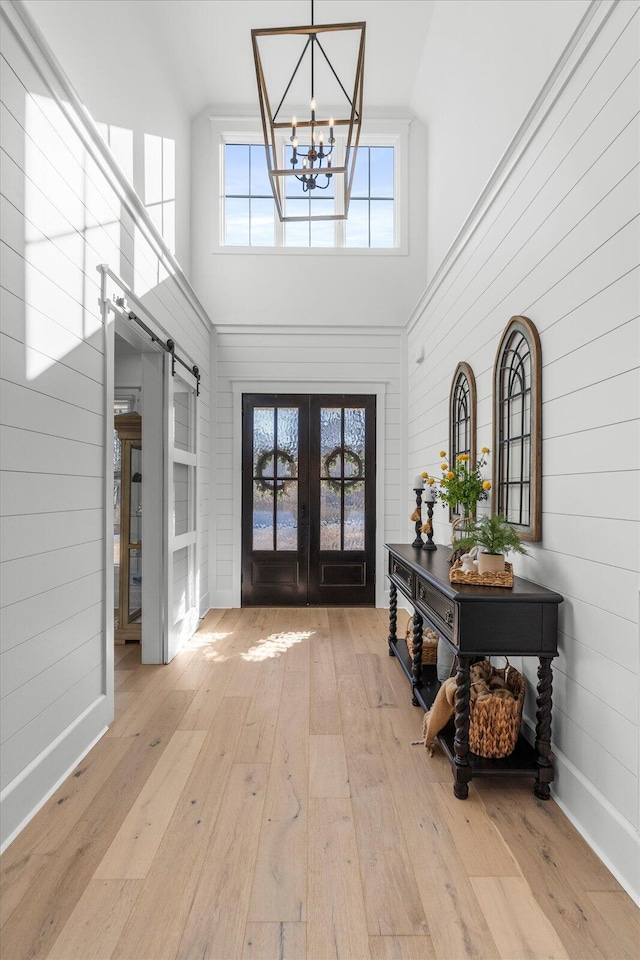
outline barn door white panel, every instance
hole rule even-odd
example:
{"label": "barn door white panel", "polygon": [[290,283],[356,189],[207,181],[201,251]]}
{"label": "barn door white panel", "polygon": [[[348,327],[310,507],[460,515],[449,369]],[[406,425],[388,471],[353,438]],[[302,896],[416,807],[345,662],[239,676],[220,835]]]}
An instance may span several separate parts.
{"label": "barn door white panel", "polygon": [[197,576],[197,402],[195,383],[189,383],[190,376],[183,380],[176,363],[176,371],[172,376],[172,357],[168,354],[165,359],[166,402],[165,407],[165,488],[167,544],[165,587],[165,642],[164,659],[167,664],[197,628],[199,607],[199,586]]}

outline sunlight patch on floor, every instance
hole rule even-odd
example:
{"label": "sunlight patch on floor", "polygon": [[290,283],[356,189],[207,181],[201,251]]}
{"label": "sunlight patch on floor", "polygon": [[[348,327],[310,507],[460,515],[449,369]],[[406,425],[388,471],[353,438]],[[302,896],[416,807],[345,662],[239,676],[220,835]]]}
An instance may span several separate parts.
{"label": "sunlight patch on floor", "polygon": [[[198,632],[192,637],[189,643],[189,649],[200,649],[206,647],[210,647],[216,643],[232,635],[232,631],[226,632]],[[220,655],[215,651],[210,651],[215,658]]]}
{"label": "sunlight patch on floor", "polygon": [[289,648],[311,637],[316,631],[295,631],[272,634],[265,638],[260,639],[248,650],[241,654],[242,659],[249,661],[261,661],[279,656],[286,652]]}

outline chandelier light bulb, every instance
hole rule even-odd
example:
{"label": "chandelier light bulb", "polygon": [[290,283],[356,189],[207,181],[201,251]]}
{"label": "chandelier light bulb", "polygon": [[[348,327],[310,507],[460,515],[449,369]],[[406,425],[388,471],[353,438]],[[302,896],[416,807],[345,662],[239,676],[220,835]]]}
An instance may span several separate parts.
{"label": "chandelier light bulb", "polygon": [[315,114],[317,107],[315,97],[311,99],[310,107],[313,114]]}

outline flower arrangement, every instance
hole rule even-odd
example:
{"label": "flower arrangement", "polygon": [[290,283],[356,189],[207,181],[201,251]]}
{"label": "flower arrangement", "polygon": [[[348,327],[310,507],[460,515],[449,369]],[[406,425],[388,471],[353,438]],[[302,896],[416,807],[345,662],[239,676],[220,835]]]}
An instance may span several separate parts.
{"label": "flower arrangement", "polygon": [[454,464],[450,464],[446,451],[440,451],[439,455],[442,459],[441,468],[442,473],[439,481],[427,473],[422,474],[427,484],[430,488],[439,482],[435,492],[436,496],[453,510],[459,505],[463,508],[463,515],[473,515],[478,501],[487,499],[491,484],[489,480],[484,480],[481,473],[487,462],[487,456],[490,451],[488,447],[482,447],[481,455],[473,466],[470,462],[470,456],[466,453],[461,453],[456,456]]}

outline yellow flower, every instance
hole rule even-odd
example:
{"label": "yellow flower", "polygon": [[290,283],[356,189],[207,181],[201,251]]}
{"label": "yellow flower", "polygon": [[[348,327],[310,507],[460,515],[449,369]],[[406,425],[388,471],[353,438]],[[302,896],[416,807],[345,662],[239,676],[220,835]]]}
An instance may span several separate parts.
{"label": "yellow flower", "polygon": [[435,478],[433,477],[428,477],[427,480],[428,485],[432,486],[435,482]]}
{"label": "yellow flower", "polygon": [[446,475],[447,479],[451,480],[454,479],[455,474],[451,471],[448,471]]}
{"label": "yellow flower", "polygon": [[439,455],[441,458],[445,458],[446,456],[446,451],[440,451]]}
{"label": "yellow flower", "polygon": [[491,483],[489,480],[485,480],[483,483],[483,489],[488,490],[492,489],[491,488]]}
{"label": "yellow flower", "polygon": [[457,460],[460,461],[468,461],[469,459],[469,454],[463,453],[457,455]]}
{"label": "yellow flower", "polygon": [[428,477],[428,473],[423,471],[421,475],[423,479],[427,479]]}
{"label": "yellow flower", "polygon": [[481,451],[483,454],[488,454],[490,451],[488,447],[483,447],[482,446]]}
{"label": "yellow flower", "polygon": [[442,463],[441,465],[441,469],[444,471],[448,470],[448,464],[446,463]]}

